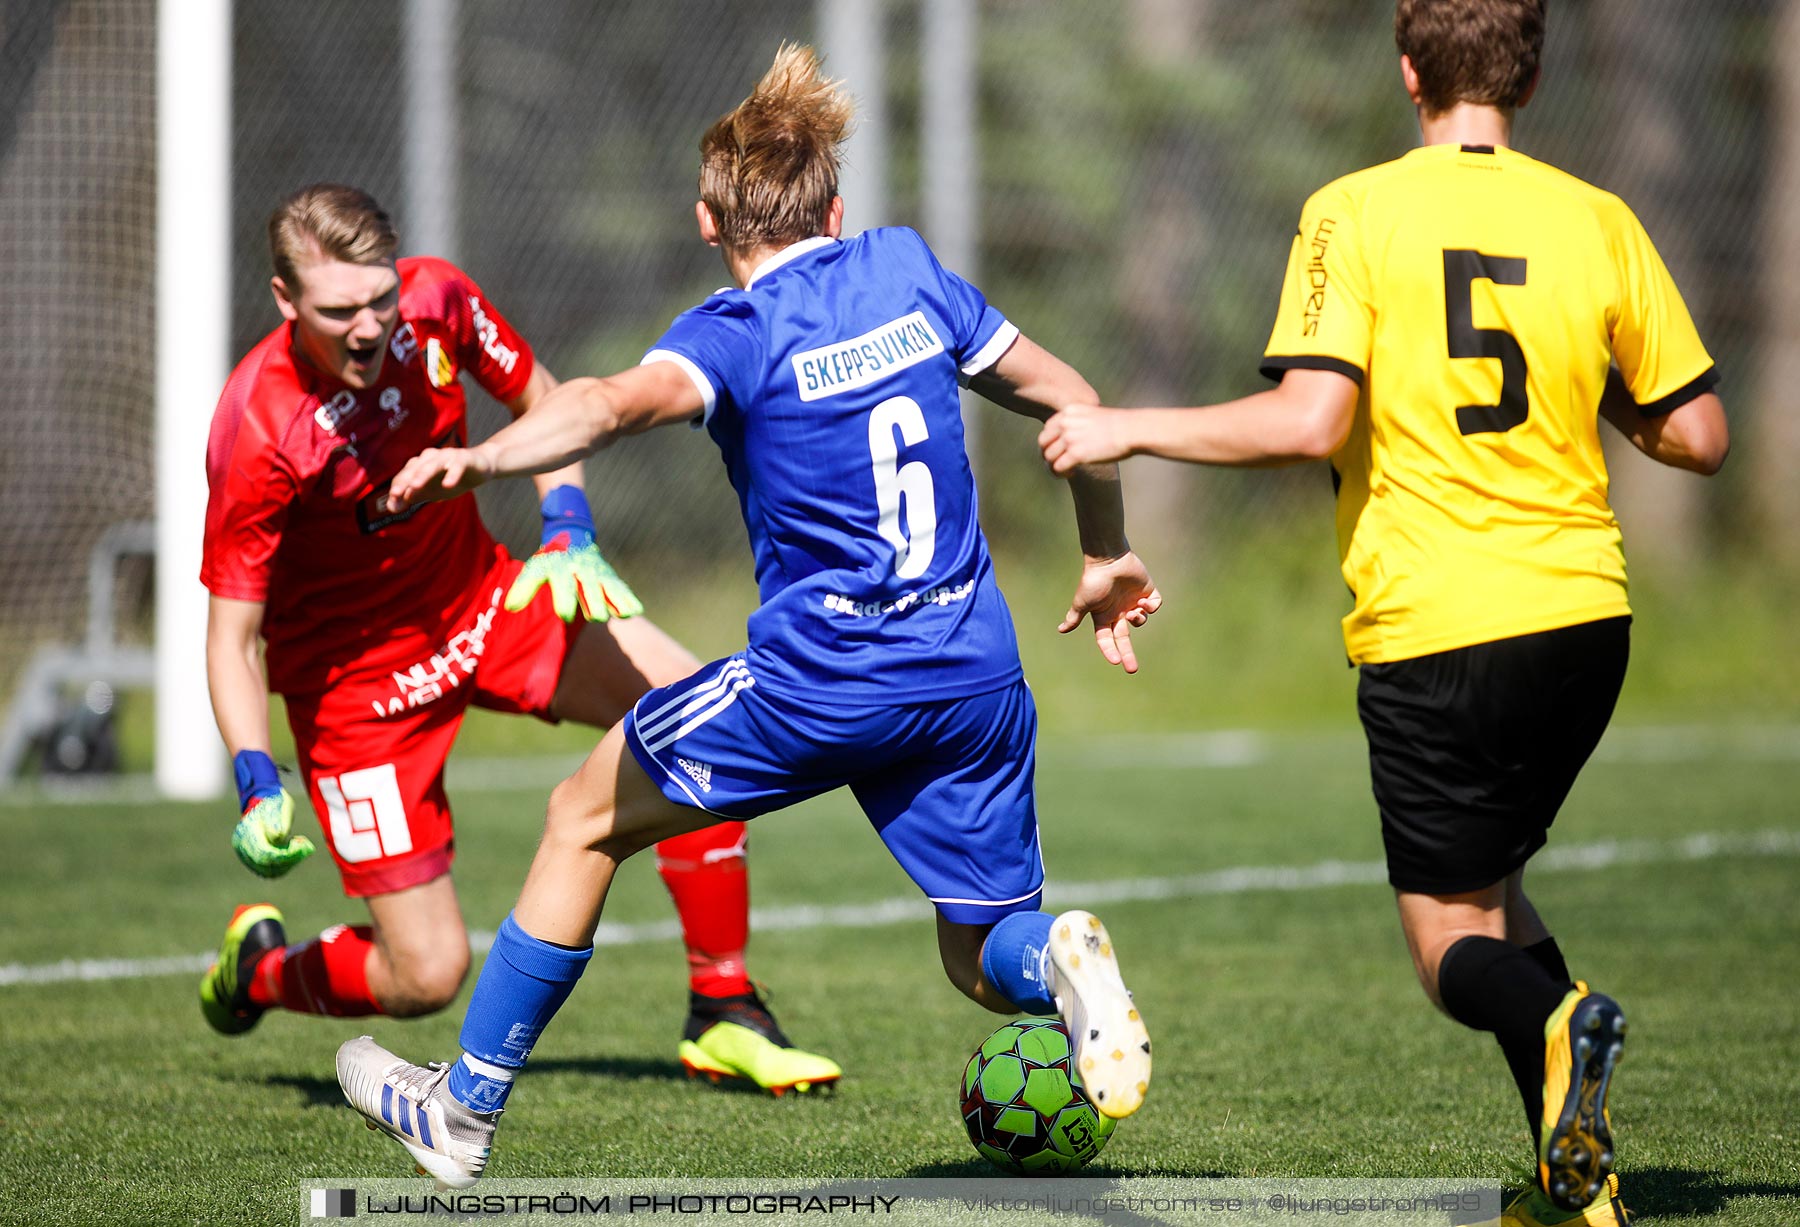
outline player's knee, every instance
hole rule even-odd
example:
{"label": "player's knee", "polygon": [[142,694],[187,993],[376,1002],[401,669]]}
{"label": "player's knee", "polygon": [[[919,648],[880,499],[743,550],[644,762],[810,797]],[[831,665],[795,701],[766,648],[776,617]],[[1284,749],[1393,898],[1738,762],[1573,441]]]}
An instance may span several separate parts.
{"label": "player's knee", "polygon": [[1415,974],[1421,990],[1434,1007],[1442,1011],[1443,1007],[1438,986],[1436,967],[1428,968],[1415,963]]}
{"label": "player's knee", "polygon": [[948,979],[966,997],[989,1012],[1006,1015],[1020,1014],[1020,1007],[1009,1001],[995,988],[979,975],[971,980],[951,974]]}
{"label": "player's knee", "polygon": [[985,978],[981,964],[982,941],[986,932],[971,932],[964,926],[949,926],[939,923],[939,949],[941,965],[951,984],[966,997],[992,1012],[1009,1014],[1018,1012],[1018,1008],[1003,997]]}
{"label": "player's knee", "polygon": [[576,847],[589,846],[597,840],[606,838],[611,829],[611,808],[595,806],[572,777],[561,782],[552,791],[546,808],[545,841]]}
{"label": "player's knee", "polygon": [[1421,990],[1434,1007],[1441,1012],[1448,1013],[1443,1004],[1439,984],[1439,977],[1444,957],[1455,940],[1440,940],[1415,948],[1413,955],[1415,975]]}
{"label": "player's knee", "polygon": [[615,806],[609,798],[597,802],[591,792],[579,784],[577,776],[558,784],[552,792],[546,811],[545,841],[570,851],[591,850],[601,852],[621,861],[646,845],[644,840],[631,838],[619,825]]}
{"label": "player's knee", "polygon": [[942,966],[948,980],[958,991],[971,1000],[990,1008],[983,992],[984,983],[978,965],[972,967],[948,949],[939,948]]}
{"label": "player's knee", "polygon": [[978,959],[970,960],[964,951],[940,940],[939,950],[941,966],[951,983],[966,996],[974,997],[981,979]]}
{"label": "player's knee", "polygon": [[392,1017],[415,1017],[438,1012],[453,1002],[466,977],[470,963],[467,947],[435,953],[427,957],[409,959],[390,971],[388,990],[381,1001],[384,1010]]}

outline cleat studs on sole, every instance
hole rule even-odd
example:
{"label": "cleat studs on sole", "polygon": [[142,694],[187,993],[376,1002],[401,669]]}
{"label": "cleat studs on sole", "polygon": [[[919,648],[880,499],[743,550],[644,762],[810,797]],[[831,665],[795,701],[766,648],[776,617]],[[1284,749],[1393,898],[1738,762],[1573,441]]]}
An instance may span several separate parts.
{"label": "cleat studs on sole", "polygon": [[1099,954],[1103,957],[1111,957],[1112,951],[1109,943],[1102,942],[1099,948]]}
{"label": "cleat studs on sole", "polygon": [[1561,1146],[1553,1146],[1548,1153],[1548,1159],[1550,1163],[1557,1164],[1561,1164],[1564,1160],[1566,1153]]}
{"label": "cleat studs on sole", "polygon": [[1140,1020],[1140,1014],[1134,1009],[1128,1010],[1128,1016],[1129,1020],[1135,1022]]}
{"label": "cleat studs on sole", "polygon": [[1100,1034],[1099,1030],[1096,1028],[1094,1029],[1090,1029],[1088,1038],[1091,1041],[1098,1039]]}
{"label": "cleat studs on sole", "polygon": [[1598,1031],[1603,1025],[1605,1020],[1597,1011],[1588,1015],[1584,1022],[1584,1028],[1589,1031]]}
{"label": "cleat studs on sole", "polygon": [[1072,954],[1069,961],[1072,968],[1080,968],[1080,956],[1077,954]]}
{"label": "cleat studs on sole", "polygon": [[1149,1054],[1151,1051],[1151,1043],[1147,1040],[1140,1045],[1141,1049],[1145,1054]]}
{"label": "cleat studs on sole", "polygon": [[1136,1089],[1140,1097],[1144,1096],[1147,1092],[1147,1081],[1139,1081],[1136,1085]]}
{"label": "cleat studs on sole", "polygon": [[1097,917],[1090,915],[1087,922],[1090,929],[1097,930],[1101,928],[1101,922]]}
{"label": "cleat studs on sole", "polygon": [[1066,924],[1061,927],[1058,935],[1062,940],[1066,941],[1070,939],[1072,935],[1072,931],[1070,926]]}
{"label": "cleat studs on sole", "polygon": [[1124,1054],[1122,1050],[1115,1049],[1111,1055],[1112,1059],[1116,1061],[1122,1061],[1124,1058]]}
{"label": "cleat studs on sole", "polygon": [[1578,1040],[1575,1046],[1575,1057],[1577,1061],[1586,1063],[1593,1053],[1593,1043],[1585,1036]]}

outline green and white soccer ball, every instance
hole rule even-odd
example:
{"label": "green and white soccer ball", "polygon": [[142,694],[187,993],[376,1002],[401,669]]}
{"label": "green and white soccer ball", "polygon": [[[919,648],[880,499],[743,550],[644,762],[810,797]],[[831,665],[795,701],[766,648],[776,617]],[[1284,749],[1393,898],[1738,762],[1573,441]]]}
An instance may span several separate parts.
{"label": "green and white soccer ball", "polygon": [[1101,1113],[1089,1101],[1074,1063],[1070,1036],[1061,1021],[1049,1018],[1028,1018],[1004,1025],[987,1038],[966,1064],[961,1087],[961,1113],[970,1140],[984,1157],[1008,1174],[1065,1174],[1082,1168],[1102,1151],[1117,1122]]}

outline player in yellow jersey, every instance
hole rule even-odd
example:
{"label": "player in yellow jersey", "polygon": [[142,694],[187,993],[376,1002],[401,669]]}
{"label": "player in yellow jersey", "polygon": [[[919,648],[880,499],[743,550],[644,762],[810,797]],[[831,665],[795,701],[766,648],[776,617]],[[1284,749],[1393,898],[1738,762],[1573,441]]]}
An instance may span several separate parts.
{"label": "player in yellow jersey", "polygon": [[1343,575],[1355,597],[1343,627],[1350,660],[1361,667],[1358,702],[1401,920],[1423,989],[1454,1020],[1497,1036],[1538,1137],[1538,1184],[1506,1209],[1506,1224],[1623,1224],[1605,1098],[1626,1028],[1618,1004],[1572,980],[1557,945],[1522,890],[1522,872],[1608,722],[1627,666],[1629,615],[1624,560],[1597,429],[1602,416],[1654,460],[1709,475],[1723,464],[1729,441],[1712,362],[1669,274],[1641,225],[1620,199],[1511,149],[1512,116],[1537,87],[1545,0],[1399,0],[1395,22],[1402,80],[1418,112],[1424,147],[1326,186],[1305,203],[1263,369],[1277,388],[1209,408],[1130,410],[1069,406],[1046,424],[1039,441],[1055,472],[1141,453],[1218,465],[1270,465],[1329,458],[1338,484],[1337,527]]}

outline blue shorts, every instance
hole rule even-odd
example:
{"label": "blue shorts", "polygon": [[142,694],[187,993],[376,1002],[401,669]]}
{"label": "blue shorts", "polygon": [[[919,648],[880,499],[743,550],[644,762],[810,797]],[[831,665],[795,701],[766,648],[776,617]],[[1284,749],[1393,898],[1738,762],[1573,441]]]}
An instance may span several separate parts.
{"label": "blue shorts", "polygon": [[1024,682],[970,697],[888,706],[829,705],[778,693],[758,684],[740,654],[708,665],[681,682],[646,693],[625,719],[625,740],[639,763],[670,801],[734,819],[750,819],[847,785],[895,859],[948,921],[988,925],[1011,913],[1039,908],[1043,878],[1034,795],[1036,712]]}

